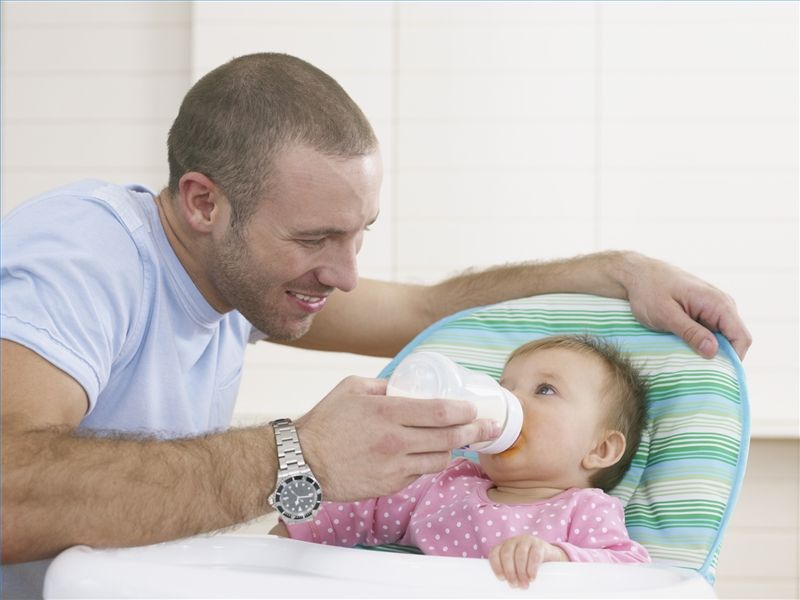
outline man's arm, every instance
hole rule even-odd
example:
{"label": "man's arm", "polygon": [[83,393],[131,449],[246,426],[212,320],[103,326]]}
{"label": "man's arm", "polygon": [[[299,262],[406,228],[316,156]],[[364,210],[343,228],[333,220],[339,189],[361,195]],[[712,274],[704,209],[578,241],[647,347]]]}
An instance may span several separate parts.
{"label": "man's arm", "polygon": [[148,544],[229,526],[267,512],[266,497],[275,481],[275,445],[271,430],[264,427],[239,430],[192,439],[168,441],[117,437],[90,437],[74,432],[88,405],[84,390],[75,380],[23,346],[2,340],[3,439],[2,444],[3,562],[18,562],[52,556],[75,543],[100,547]]}
{"label": "man's arm", "polygon": [[631,252],[603,252],[569,259],[500,266],[477,272],[469,272],[430,286],[405,284],[362,279],[355,291],[346,294],[335,292],[307,335],[293,344],[307,348],[342,351],[379,356],[393,356],[418,333],[438,319],[463,309],[521,297],[560,292],[587,293],[629,300],[634,314],[644,325],[657,330],[670,331],[678,335],[703,356],[710,357],[716,353],[718,343],[711,331],[719,331],[728,337],[740,357],[744,356],[751,343],[751,336],[738,314],[733,300],[726,294],[707,283],[666,263]]}
{"label": "man's arm", "polygon": [[[2,561],[8,563],[47,558],[72,545],[83,544],[98,547],[142,545],[183,537],[238,524],[269,511],[266,500],[275,483],[277,462],[272,427],[264,426],[177,440],[145,439],[122,435],[86,436],[75,431],[88,406],[85,391],[74,379],[25,347],[4,339],[0,344],[2,359]],[[469,402],[385,397],[385,381],[347,378],[296,423],[305,458],[319,480],[327,500],[352,500],[395,492],[423,474],[445,468],[450,449],[497,435],[488,421],[475,421],[475,409]]]}

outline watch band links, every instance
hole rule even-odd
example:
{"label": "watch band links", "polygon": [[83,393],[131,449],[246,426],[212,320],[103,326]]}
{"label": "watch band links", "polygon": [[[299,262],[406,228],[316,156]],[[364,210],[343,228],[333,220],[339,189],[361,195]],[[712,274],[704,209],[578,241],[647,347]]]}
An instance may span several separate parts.
{"label": "watch band links", "polygon": [[284,520],[288,522],[299,523],[312,518],[321,505],[323,496],[319,483],[303,457],[296,428],[290,419],[279,419],[271,422],[274,434],[278,459],[278,469],[274,491],[267,497],[267,502],[278,511]]}
{"label": "watch band links", "polygon": [[309,470],[302,454],[295,426],[291,420],[285,418],[272,421],[275,437],[277,450],[279,473],[282,475],[295,472],[303,472]]}

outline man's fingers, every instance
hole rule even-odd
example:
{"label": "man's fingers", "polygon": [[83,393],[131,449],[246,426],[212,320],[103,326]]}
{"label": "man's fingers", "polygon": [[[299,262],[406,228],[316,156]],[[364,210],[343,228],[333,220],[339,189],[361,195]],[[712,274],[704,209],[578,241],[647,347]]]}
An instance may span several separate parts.
{"label": "man's fingers", "polygon": [[426,399],[390,396],[386,396],[380,400],[380,410],[384,412],[385,416],[393,422],[412,427],[444,427],[467,424],[473,421],[477,415],[477,410],[471,402],[464,400]]}
{"label": "man's fingers", "polygon": [[342,380],[340,385],[344,386],[349,392],[364,395],[378,395],[383,396],[386,392],[388,381],[384,379],[370,378],[355,376],[349,376]]}
{"label": "man's fingers", "polygon": [[740,360],[744,360],[746,354],[752,343],[752,336],[748,330],[740,320],[731,325],[726,322],[721,324],[720,329],[721,333],[729,340]]}
{"label": "man's fingers", "polygon": [[740,360],[744,360],[748,350],[752,342],[752,337],[747,339],[738,339],[730,340],[735,351]]}
{"label": "man's fingers", "polygon": [[404,457],[405,464],[409,480],[409,484],[422,475],[439,472],[445,469],[452,459],[451,450],[440,452],[432,452],[415,454]]}
{"label": "man's fingers", "polygon": [[501,427],[496,423],[486,419],[481,419],[466,425],[439,428],[431,427],[405,427],[401,435],[402,443],[398,450],[409,454],[448,451],[466,446],[473,443],[495,439],[499,436]]}
{"label": "man's fingers", "polygon": [[382,379],[364,379],[367,388],[365,391],[366,394],[375,395],[385,395],[388,383],[388,380]]}
{"label": "man's fingers", "polygon": [[721,298],[710,303],[713,308],[713,318],[703,322],[725,336],[730,342],[739,357],[743,360],[752,342],[752,336],[740,316],[735,302],[732,297],[720,291]]}
{"label": "man's fingers", "polygon": [[670,308],[668,314],[665,315],[665,327],[669,330],[680,336],[687,344],[699,354],[705,358],[714,358],[718,348],[718,343],[714,334],[701,324],[690,317],[678,303],[674,303]]}
{"label": "man's fingers", "polygon": [[387,450],[393,452],[414,453],[437,452],[459,448],[473,443],[495,439],[501,434],[501,426],[496,422],[486,419],[474,420],[476,415],[475,407],[469,401],[455,400],[403,398],[388,396],[375,399],[375,404],[371,407],[387,422],[403,426],[382,440],[382,444],[387,446]]}

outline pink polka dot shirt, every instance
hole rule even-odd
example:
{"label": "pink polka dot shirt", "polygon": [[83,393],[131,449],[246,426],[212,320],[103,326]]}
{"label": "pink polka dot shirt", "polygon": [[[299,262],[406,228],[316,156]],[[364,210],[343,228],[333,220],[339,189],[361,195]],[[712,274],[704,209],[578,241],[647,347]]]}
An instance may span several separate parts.
{"label": "pink polka dot shirt", "polygon": [[643,547],[630,539],[625,528],[623,508],[619,500],[597,489],[571,488],[549,499],[529,504],[498,504],[488,499],[487,490],[494,485],[477,464],[461,457],[454,461],[441,473],[424,476],[396,494],[353,503],[325,502],[313,520],[303,523],[286,525],[292,538],[339,546],[374,545],[393,543],[416,546],[426,554],[478,558],[486,558],[491,548],[509,538],[520,535],[533,535],[562,548],[572,562],[650,562],[649,555]]}

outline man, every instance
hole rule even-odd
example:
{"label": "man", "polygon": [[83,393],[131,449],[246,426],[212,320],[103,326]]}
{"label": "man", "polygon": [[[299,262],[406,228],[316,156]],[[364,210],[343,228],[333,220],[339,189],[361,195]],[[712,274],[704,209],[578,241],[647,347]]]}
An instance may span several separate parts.
{"label": "man", "polygon": [[[452,448],[493,437],[497,424],[476,420],[473,407],[457,401],[423,401],[385,396],[384,381],[347,377],[298,422],[228,430],[246,342],[262,339],[306,347],[391,357],[429,323],[463,308],[547,292],[585,292],[629,299],[638,318],[649,327],[677,332],[704,356],[714,356],[717,342],[708,329],[724,332],[742,357],[751,340],[729,297],[705,283],[666,264],[633,253],[612,252],[547,263],[499,267],[426,287],[359,279],[355,260],[367,228],[377,218],[381,165],[377,139],[362,112],[333,79],[299,59],[279,54],[258,54],[237,58],[206,75],[189,90],[168,137],[170,184],[157,196],[144,189],[86,181],[37,197],[4,220],[2,234],[3,562],[14,563],[50,558],[75,543],[99,547],[149,544],[230,526],[277,509],[299,520],[308,517],[319,498],[349,500],[392,493],[422,474],[444,468]],[[299,465],[303,480],[290,480],[287,462],[294,455]],[[15,568],[4,567],[7,584]]]}

